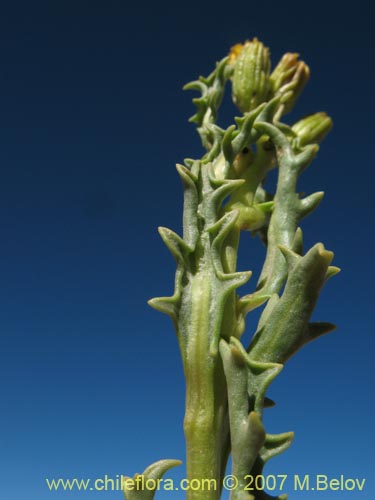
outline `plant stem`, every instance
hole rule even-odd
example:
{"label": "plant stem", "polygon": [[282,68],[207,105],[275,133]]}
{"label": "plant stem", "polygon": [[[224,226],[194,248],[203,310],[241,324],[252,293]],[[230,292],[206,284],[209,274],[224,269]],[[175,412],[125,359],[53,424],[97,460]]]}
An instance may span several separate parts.
{"label": "plant stem", "polygon": [[187,498],[191,500],[220,498],[219,487],[222,469],[222,453],[223,441],[228,434],[228,423],[226,385],[221,360],[217,354],[211,352],[212,330],[212,316],[209,312],[212,308],[212,302],[214,298],[211,284],[213,279],[211,266],[202,264],[201,268],[191,279],[191,309],[187,315],[188,321],[184,329],[184,336],[186,340],[184,362],[186,381],[186,410],[184,424],[187,448],[187,479],[214,479],[217,486],[210,491],[205,491],[201,488],[196,491],[191,490],[187,492]]}
{"label": "plant stem", "polygon": [[204,372],[200,373],[200,378],[205,380],[198,391],[194,382],[196,378],[188,373],[186,389],[186,411],[184,425],[186,443],[187,477],[190,482],[194,479],[213,480],[209,489],[202,483],[200,489],[187,491],[187,500],[215,500],[220,498],[220,490],[222,471],[224,467],[222,449],[228,435],[228,421],[226,397],[225,391],[219,394],[215,387],[219,376],[224,381],[223,371],[220,365],[211,361]]}

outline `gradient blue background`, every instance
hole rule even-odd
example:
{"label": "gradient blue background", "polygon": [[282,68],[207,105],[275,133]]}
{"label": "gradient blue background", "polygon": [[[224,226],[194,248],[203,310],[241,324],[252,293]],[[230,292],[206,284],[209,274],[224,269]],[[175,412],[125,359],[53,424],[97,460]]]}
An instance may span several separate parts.
{"label": "gradient blue background", "polygon": [[[334,118],[335,127],[321,149],[318,158],[301,179],[302,191],[326,190],[327,195],[320,208],[303,224],[307,246],[321,240],[336,253],[335,262],[344,272],[326,285],[314,318],[338,323],[338,330],[304,349],[289,363],[269,392],[278,405],[266,414],[268,432],[296,431],[295,443],[288,452],[273,460],[267,472],[367,478],[365,492],[293,492],[290,478],[284,487],[292,499],[374,498],[373,461],[374,436],[373,367],[374,348],[373,263],[374,248],[373,167],[374,66],[373,6],[360,0],[346,7],[342,2],[216,2],[172,4],[161,2],[79,1],[15,2],[11,8],[0,7],[0,445],[1,497],[7,500],[36,499],[122,498],[122,492],[92,493],[49,493],[44,481],[46,477],[99,477],[140,472],[150,463],[161,458],[184,458],[183,418],[184,384],[175,334],[169,319],[146,306],[146,299],[172,292],[175,265],[156,232],[158,224],[181,229],[182,190],[173,165],[187,157],[199,157],[202,153],[198,136],[186,119],[194,113],[190,93],[181,92],[182,84],[208,72],[233,44],[256,35],[270,47],[274,64],[285,51],[298,51],[311,68],[312,78],[291,119],[324,109]],[[259,271],[260,244],[245,235],[239,267]],[[184,498],[181,493],[160,493],[156,498]],[[222,115],[224,125],[230,124],[229,104]],[[182,466],[167,477],[184,478]],[[255,278],[242,291],[253,289]]]}

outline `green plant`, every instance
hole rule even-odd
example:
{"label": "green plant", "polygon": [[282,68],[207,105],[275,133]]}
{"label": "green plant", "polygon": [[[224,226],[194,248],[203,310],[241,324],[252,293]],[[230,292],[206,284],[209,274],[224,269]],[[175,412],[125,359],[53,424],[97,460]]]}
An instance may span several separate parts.
{"label": "green plant", "polygon": [[[221,486],[229,455],[232,454],[232,473],[238,480],[237,488],[230,493],[233,500],[263,500],[271,497],[261,488],[251,492],[245,491],[248,475],[259,475],[267,461],[290,446],[293,436],[290,432],[278,435],[266,434],[262,420],[263,407],[272,405],[265,392],[287,360],[305,344],[334,328],[331,323],[310,323],[310,318],[322,287],[327,279],[340,270],[331,265],[333,255],[320,242],[303,254],[300,221],[317,207],[323,196],[322,191],[303,197],[297,191],[298,177],[316,156],[321,141],[333,125],[326,113],[316,113],[290,126],[280,120],[292,109],[309,77],[309,68],[294,54],[285,54],[271,73],[269,50],[256,39],[235,46],[208,77],[186,84],[185,89],[198,90],[201,96],[193,100],[198,110],[191,120],[196,126],[206,152],[200,160],[189,159],[177,167],[184,189],[183,238],[167,228],[159,228],[160,235],[177,262],[174,294],[170,297],[155,298],[149,302],[152,307],[169,315],[173,320],[181,352],[186,380],[186,412],[184,422],[187,451],[187,478],[215,479],[218,487],[209,491],[187,491],[188,500],[215,500],[221,497]],[[258,282],[253,293],[240,297],[236,291],[250,279],[251,272],[237,272],[237,255],[241,235],[245,230],[260,237],[266,246],[266,256]],[[228,81],[232,83],[232,98],[243,115],[235,119],[235,124],[224,130],[217,125],[218,110]],[[241,342],[247,314],[261,305],[265,305],[250,345],[245,348]],[[161,461],[145,470],[144,476],[157,478],[178,461]],[[152,500],[155,491],[124,488],[127,500]],[[264,186],[268,171],[278,168],[277,186],[274,194],[267,193]]]}

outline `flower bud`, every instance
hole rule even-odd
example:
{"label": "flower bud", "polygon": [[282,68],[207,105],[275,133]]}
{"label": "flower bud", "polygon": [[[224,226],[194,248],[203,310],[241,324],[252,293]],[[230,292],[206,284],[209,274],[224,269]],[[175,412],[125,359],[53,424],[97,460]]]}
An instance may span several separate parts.
{"label": "flower bud", "polygon": [[239,216],[237,222],[238,227],[242,230],[246,230],[251,231],[259,229],[264,225],[266,218],[265,212],[255,205],[247,207],[242,205],[239,211]]}
{"label": "flower bud", "polygon": [[303,147],[310,144],[319,143],[322,141],[331,129],[333,125],[332,119],[324,112],[319,112],[312,115],[310,115],[295,123],[292,127],[292,129],[298,137],[295,140],[297,147]]}
{"label": "flower bud", "polygon": [[229,64],[233,65],[232,84],[232,94],[233,100],[241,112],[245,113],[254,109],[260,104],[268,99],[270,88],[269,76],[270,68],[270,60],[269,49],[262,44],[256,37],[251,41],[247,41],[243,44],[238,44],[232,47],[229,57]]}
{"label": "flower bud", "polygon": [[295,53],[286,53],[275,68],[270,76],[270,84],[274,96],[283,95],[281,103],[284,105],[283,113],[285,114],[291,111],[295,103],[309,79],[310,73],[309,67],[302,61],[298,61],[299,54]]}

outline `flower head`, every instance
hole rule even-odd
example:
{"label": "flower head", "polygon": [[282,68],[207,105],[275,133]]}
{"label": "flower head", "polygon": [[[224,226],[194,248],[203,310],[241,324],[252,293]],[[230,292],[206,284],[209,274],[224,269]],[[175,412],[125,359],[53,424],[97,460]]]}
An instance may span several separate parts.
{"label": "flower head", "polygon": [[295,53],[285,53],[273,71],[270,76],[270,83],[273,95],[275,96],[280,95],[282,96],[281,102],[284,106],[283,111],[284,114],[291,111],[295,103],[309,79],[310,73],[309,67],[302,61],[298,61],[299,54]]}
{"label": "flower head", "polygon": [[296,136],[295,142],[298,147],[303,147],[307,145],[320,143],[326,136],[331,129],[333,125],[332,119],[324,112],[319,112],[308,116],[295,123],[292,127],[292,129]]}
{"label": "flower head", "polygon": [[244,44],[237,44],[233,46],[230,53],[228,62],[233,66],[232,81],[232,96],[234,102],[240,110],[244,113],[256,108],[260,104],[268,99],[269,95],[270,87],[269,75],[270,71],[270,60],[269,49],[262,44],[256,37],[251,41],[247,40]]}

